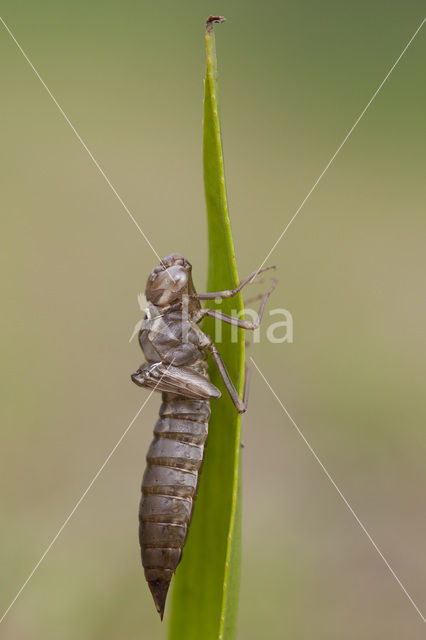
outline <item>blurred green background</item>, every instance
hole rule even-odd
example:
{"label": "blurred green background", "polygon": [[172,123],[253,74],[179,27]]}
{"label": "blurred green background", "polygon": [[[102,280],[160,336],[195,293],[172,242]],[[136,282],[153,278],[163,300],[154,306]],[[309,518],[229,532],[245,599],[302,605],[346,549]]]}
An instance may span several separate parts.
{"label": "blurred green background", "polygon": [[[201,160],[201,125],[204,61],[203,21],[211,13],[225,14],[229,22],[217,29],[225,155],[232,222],[241,277],[258,266],[423,18],[423,2],[220,2],[37,2],[4,0],[1,14],[161,256],[178,250],[193,262],[196,285],[203,290],[206,277],[206,229]],[[294,317],[294,344],[270,345],[264,340],[250,352],[420,608],[426,610],[425,403],[425,83],[426,32],[424,27],[270,259],[277,264],[280,281],[271,306],[288,308]],[[128,379],[143,359],[136,341],[128,342],[140,314],[137,298],[156,259],[89,158],[4,28],[0,28],[2,160],[2,333],[0,610],[6,608],[147,395]],[[253,371],[249,412],[244,419],[244,542],[239,638],[344,640],[424,638],[424,624],[257,373]],[[139,563],[137,520],[140,479],[160,401],[153,397],[0,627],[0,636],[10,639],[158,640],[167,635],[154,609]]]}

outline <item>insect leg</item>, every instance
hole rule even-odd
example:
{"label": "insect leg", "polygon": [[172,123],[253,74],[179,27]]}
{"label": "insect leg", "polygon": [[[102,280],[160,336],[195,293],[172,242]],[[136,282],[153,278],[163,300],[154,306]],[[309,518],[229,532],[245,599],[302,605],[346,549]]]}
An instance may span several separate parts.
{"label": "insect leg", "polygon": [[[231,399],[239,413],[244,413],[247,408],[246,401],[241,399],[230,377],[225,365],[219,352],[212,340],[207,346],[207,348],[210,352],[213,359],[218,368],[220,374]],[[246,384],[244,386],[246,389]]]}
{"label": "insect leg", "polygon": [[245,364],[245,374],[243,392],[243,402],[246,409],[247,409],[248,405],[249,388],[251,375],[251,371],[247,364]]}
{"label": "insect leg", "polygon": [[[245,365],[245,374],[243,390],[243,400],[245,408],[247,409],[248,407],[249,387],[251,375],[251,371],[246,362]],[[241,443],[241,448],[244,448],[244,444],[242,440],[241,439],[240,445]]]}
{"label": "insect leg", "polygon": [[193,298],[194,297],[200,300],[213,300],[216,298],[229,298],[234,296],[240,292],[242,288],[253,280],[258,274],[271,269],[276,269],[275,265],[271,265],[258,270],[254,271],[248,276],[243,280],[241,281],[237,287],[231,290],[225,290],[217,292],[205,293],[199,293],[193,294]]}
{"label": "insect leg", "polygon": [[258,301],[258,300],[262,299],[264,294],[260,293],[259,294],[250,298],[246,299],[243,300],[243,307],[245,307],[248,305]]}
{"label": "insect leg", "polygon": [[254,330],[258,328],[262,319],[266,303],[269,297],[275,288],[278,280],[275,278],[271,287],[266,293],[261,296],[262,300],[258,313],[258,317],[256,321],[250,321],[241,319],[227,315],[218,310],[206,309],[201,310],[197,316],[197,322],[206,316],[214,318],[235,326],[248,330]]}

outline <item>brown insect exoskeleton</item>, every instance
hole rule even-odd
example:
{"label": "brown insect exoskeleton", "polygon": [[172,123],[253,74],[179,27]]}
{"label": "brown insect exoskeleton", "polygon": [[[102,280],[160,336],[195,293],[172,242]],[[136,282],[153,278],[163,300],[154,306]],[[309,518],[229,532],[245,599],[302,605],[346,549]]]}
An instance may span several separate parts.
{"label": "brown insect exoskeleton", "polygon": [[257,320],[253,322],[226,315],[217,310],[202,309],[199,301],[229,298],[234,296],[260,273],[275,267],[266,267],[250,274],[233,290],[197,294],[193,285],[190,264],[181,254],[171,254],[153,269],[148,279],[145,295],[149,304],[139,332],[139,342],[147,361],[130,377],[138,385],[162,392],[162,403],[152,442],[147,455],[147,465],[142,483],[142,495],[139,514],[139,538],[145,575],[157,609],[162,619],[170,581],[180,561],[191,518],[208,430],[210,414],[210,399],[220,397],[220,390],[210,382],[207,371],[206,354],[210,352],[237,411],[243,414],[247,405],[247,383],[242,400],[235,388],[215,344],[199,327],[198,323],[206,316],[249,330],[259,327],[267,300],[276,285],[276,278],[266,293],[258,297],[261,301]]}

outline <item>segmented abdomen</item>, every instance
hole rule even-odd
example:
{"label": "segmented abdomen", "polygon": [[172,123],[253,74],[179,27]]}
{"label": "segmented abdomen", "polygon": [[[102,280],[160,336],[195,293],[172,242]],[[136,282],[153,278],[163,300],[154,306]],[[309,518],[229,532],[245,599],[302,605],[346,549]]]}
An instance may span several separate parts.
{"label": "segmented abdomen", "polygon": [[160,417],[154,429],[154,437],[147,454],[147,466],[142,483],[142,495],[139,514],[139,537],[145,576],[151,590],[157,609],[162,617],[169,584],[180,560],[192,514],[193,506],[197,488],[199,472],[202,464],[210,414],[210,405],[208,400],[194,400],[163,392],[163,402],[160,409]]}

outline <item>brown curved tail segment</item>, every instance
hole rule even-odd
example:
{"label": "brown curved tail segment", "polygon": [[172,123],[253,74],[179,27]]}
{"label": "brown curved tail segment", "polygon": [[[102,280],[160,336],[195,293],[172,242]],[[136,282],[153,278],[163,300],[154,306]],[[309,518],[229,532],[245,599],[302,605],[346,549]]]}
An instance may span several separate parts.
{"label": "brown curved tail segment", "polygon": [[204,453],[204,446],[207,438],[210,407],[208,400],[195,400],[177,396],[169,393],[163,393],[163,402],[160,409],[160,416],[154,430],[154,438],[147,453],[147,465],[142,483],[142,496],[139,513],[139,536],[143,568],[157,609],[162,620],[170,582],[180,561],[190,522],[198,484],[198,479]]}

